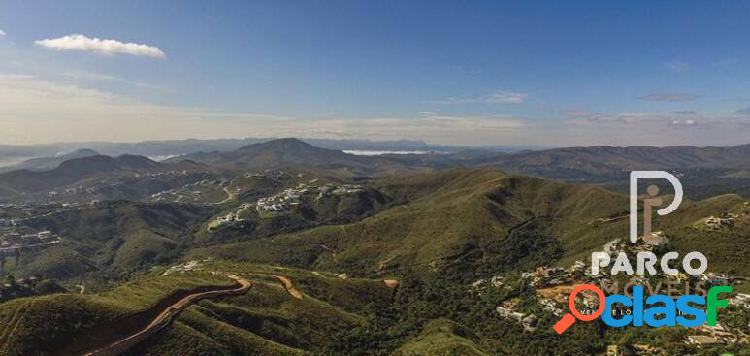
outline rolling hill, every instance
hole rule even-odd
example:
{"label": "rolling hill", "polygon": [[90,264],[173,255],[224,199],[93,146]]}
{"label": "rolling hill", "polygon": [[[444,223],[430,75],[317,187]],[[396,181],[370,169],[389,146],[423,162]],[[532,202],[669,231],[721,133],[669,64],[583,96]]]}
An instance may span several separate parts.
{"label": "rolling hill", "polygon": [[[176,322],[131,350],[126,354],[141,355],[274,354],[300,355],[325,350],[337,333],[356,327],[365,327],[369,321],[365,316],[367,307],[387,303],[393,292],[382,280],[360,279],[342,279],[332,274],[258,265],[224,263],[219,261],[205,263],[191,271],[164,275],[161,269],[106,292],[94,295],[61,294],[16,300],[0,305],[0,322],[11,327],[0,330],[0,353],[13,355],[30,354],[46,355],[80,353],[103,341],[124,337],[146,326],[157,312],[186,292],[209,286],[227,285],[231,280],[211,272],[221,271],[243,276],[253,283],[246,294],[203,301],[187,309]],[[289,279],[301,292],[298,298],[290,294],[279,280],[279,274]]]}
{"label": "rolling hill", "polygon": [[747,157],[750,153],[750,144],[739,146],[715,147],[674,146],[666,147],[642,146],[617,147],[611,146],[558,148],[534,151],[525,151],[512,154],[499,154],[488,156],[486,152],[464,152],[433,158],[433,164],[475,167],[494,167],[509,172],[570,181],[601,184],[622,191],[627,191],[628,172],[635,170],[664,170],[675,172],[681,179],[690,197],[698,199],[724,193],[737,193],[750,195],[750,161]]}
{"label": "rolling hill", "polygon": [[322,172],[326,175],[347,178],[380,176],[411,173],[427,169],[423,167],[412,167],[395,160],[383,157],[359,156],[348,154],[341,151],[316,147],[297,139],[287,138],[244,146],[233,151],[225,152],[216,151],[212,152],[201,152],[187,155],[169,160],[176,161],[188,159],[210,165],[235,169],[246,169],[257,170],[289,168],[297,170],[308,170]]}
{"label": "rolling hill", "polygon": [[[370,275],[418,266],[424,269],[449,267],[458,261],[471,260],[474,265],[466,269],[467,279],[480,271],[489,274],[490,264],[497,263],[495,270],[515,269],[559,258],[566,254],[576,254],[602,244],[625,230],[620,227],[593,227],[589,223],[598,219],[620,214],[628,208],[626,198],[594,186],[573,185],[535,178],[510,176],[498,171],[486,170],[459,170],[379,182],[381,192],[391,200],[402,204],[358,222],[316,228],[293,234],[243,243],[195,250],[194,254],[288,264],[306,268],[320,268],[355,274]],[[514,239],[510,246],[506,246],[507,239]],[[521,230],[523,234],[516,236],[513,232]]]}
{"label": "rolling hill", "polygon": [[[37,223],[59,230],[70,227],[69,234],[80,238],[81,244],[66,251],[84,257],[81,266],[111,266],[112,270],[133,273],[133,281],[97,295],[56,295],[18,299],[0,304],[0,321],[19,326],[13,333],[0,334],[0,347],[20,353],[52,353],[59,340],[77,340],[116,321],[138,315],[180,289],[216,284],[214,271],[237,273],[253,281],[253,287],[244,295],[204,301],[188,308],[174,323],[129,351],[132,355],[279,354],[357,354],[365,352],[402,355],[497,354],[602,353],[608,343],[616,343],[624,336],[594,323],[577,324],[562,340],[549,329],[557,317],[541,309],[525,281],[514,282],[513,276],[546,265],[569,266],[575,259],[583,259],[614,238],[627,238],[628,197],[593,185],[583,185],[509,174],[492,169],[454,169],[445,172],[381,179],[369,183],[393,206],[358,221],[323,226],[236,243],[202,241],[203,247],[190,246],[189,239],[209,212],[188,205],[114,204],[102,210],[54,216]],[[686,201],[675,213],[656,219],[655,225],[670,238],[669,248],[683,252],[698,249],[709,258],[709,271],[750,275],[750,269],[743,263],[750,241],[750,203],[739,195],[726,195],[699,201]],[[496,306],[513,299],[539,318],[536,331],[525,330],[511,319],[497,317]],[[690,352],[679,333],[662,333],[637,336],[638,340],[656,338],[672,351]],[[474,280],[497,275],[507,276],[505,287],[477,294],[470,286]],[[185,260],[198,261],[198,267],[181,264],[174,276],[158,265],[178,261],[168,251],[186,251]],[[707,229],[704,219],[710,216],[732,216],[735,222],[717,230]],[[395,289],[387,287],[382,278],[398,280]],[[62,265],[53,268],[68,271],[77,267]],[[278,276],[289,278],[290,288]],[[156,262],[138,265],[142,259]]]}
{"label": "rolling hill", "polygon": [[[627,221],[628,201],[626,196],[591,185],[576,185],[537,178],[509,175],[493,170],[455,170],[400,179],[379,181],[381,191],[390,200],[401,204],[360,221],[347,224],[324,226],[271,238],[234,244],[211,246],[191,251],[194,256],[210,256],[267,263],[278,263],[306,268],[317,268],[358,275],[396,274],[403,270],[439,270],[453,275],[460,280],[467,281],[497,273],[529,269],[540,265],[558,263],[566,267],[576,259],[584,259],[608,241],[627,237],[629,227]],[[738,260],[750,244],[750,219],[747,201],[736,194],[700,201],[686,201],[676,213],[656,219],[655,228],[662,230],[670,237],[670,245],[685,253],[707,238],[715,241],[700,248],[712,260],[717,272],[731,272],[750,276],[750,269],[741,266]],[[729,230],[707,232],[697,223],[710,216],[720,216],[729,213],[737,214],[737,223]]]}
{"label": "rolling hill", "polygon": [[[82,189],[84,183],[96,183],[96,180],[104,181],[130,177],[134,179],[131,188],[136,194],[130,194],[126,191],[120,192],[122,196],[118,197],[117,192],[107,195],[105,191],[105,198],[113,199],[124,198],[138,200],[137,194],[147,195],[170,186],[170,182],[155,182],[152,187],[148,188],[149,179],[140,176],[146,174],[155,174],[167,172],[205,172],[210,171],[207,167],[188,160],[184,160],[171,164],[166,164],[153,161],[144,156],[130,155],[123,155],[116,157],[100,155],[94,155],[85,157],[66,160],[53,169],[42,171],[17,170],[0,174],[0,200],[20,199],[30,201],[40,200],[46,197],[48,192],[68,187]],[[172,180],[165,176],[155,180]]]}
{"label": "rolling hill", "polygon": [[0,186],[4,191],[20,193],[40,191],[75,183],[86,178],[116,173],[145,171],[156,168],[160,165],[143,156],[120,156],[115,158],[101,155],[96,155],[82,158],[71,159],[63,162],[57,167],[48,171],[37,172],[26,170],[19,170],[0,174]]}
{"label": "rolling hill", "polygon": [[71,152],[56,155],[48,157],[42,157],[32,158],[11,166],[0,167],[0,172],[5,172],[17,170],[42,171],[54,169],[64,162],[68,160],[99,155],[99,153],[93,150],[85,148],[77,149]]}
{"label": "rolling hill", "polygon": [[[669,170],[680,176],[691,198],[699,199],[725,193],[750,194],[750,163],[746,158],[750,152],[750,145],[727,147],[694,147],[686,146],[664,147],[573,147],[511,153],[500,153],[490,150],[467,150],[446,154],[428,154],[357,156],[335,150],[317,147],[296,139],[291,138],[273,140],[247,145],[231,151],[216,151],[192,153],[158,163],[141,156],[125,155],[116,158],[98,155],[82,157],[59,162],[64,157],[42,160],[37,166],[60,164],[56,168],[44,171],[19,170],[0,174],[0,199],[16,197],[34,191],[42,191],[76,183],[87,178],[135,172],[157,171],[169,169],[198,169],[237,173],[241,172],[283,169],[342,180],[426,173],[458,167],[474,168],[491,167],[512,173],[579,182],[592,183],[620,191],[627,190],[627,172],[634,170]],[[90,150],[71,154],[88,155]],[[131,198],[126,193],[118,198]]]}
{"label": "rolling hill", "polygon": [[62,243],[48,248],[31,248],[22,250],[15,273],[20,276],[33,275],[69,281],[89,280],[92,288],[98,284],[120,279],[128,274],[145,269],[155,264],[163,264],[179,257],[183,247],[191,238],[193,230],[216,212],[215,207],[173,204],[148,204],[117,201],[101,203],[93,207],[65,210],[33,218],[26,222],[29,226],[42,230],[50,230],[61,236]]}

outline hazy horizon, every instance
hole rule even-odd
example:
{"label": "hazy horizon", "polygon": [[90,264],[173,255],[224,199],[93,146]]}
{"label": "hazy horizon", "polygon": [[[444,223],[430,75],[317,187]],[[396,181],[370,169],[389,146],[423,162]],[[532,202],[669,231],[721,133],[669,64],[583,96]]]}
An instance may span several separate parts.
{"label": "hazy horizon", "polygon": [[704,145],[693,144],[657,145],[653,144],[635,145],[603,144],[563,145],[529,145],[519,144],[515,145],[493,144],[440,144],[418,139],[409,138],[382,140],[363,138],[352,139],[340,138],[288,136],[290,137],[221,137],[204,139],[191,137],[184,138],[123,141],[106,141],[102,140],[88,141],[72,141],[44,142],[28,144],[10,144],[0,143],[0,146],[13,147],[56,146],[76,147],[76,149],[87,149],[86,145],[132,145],[152,143],[183,143],[193,141],[199,143],[204,143],[224,141],[236,141],[265,142],[275,140],[292,138],[307,142],[312,141],[314,146],[315,141],[328,141],[352,145],[363,144],[381,145],[385,147],[396,144],[411,144],[415,147],[422,145],[426,147],[444,147],[489,149],[498,148],[541,149],[547,149],[577,147],[661,147],[729,147],[750,145],[750,139],[743,143],[713,144]]}
{"label": "hazy horizon", "polygon": [[10,1],[0,5],[0,145],[101,141],[128,142],[198,138],[287,137],[384,140],[415,139],[439,145],[479,146],[704,145],[744,145],[750,125],[750,68],[744,28],[750,4],[738,1],[715,3],[698,1],[613,3],[584,1],[542,5],[519,1],[478,3],[469,8],[445,2],[374,3],[357,1],[285,4],[268,1],[211,6],[192,1],[102,3],[93,1],[35,2]]}

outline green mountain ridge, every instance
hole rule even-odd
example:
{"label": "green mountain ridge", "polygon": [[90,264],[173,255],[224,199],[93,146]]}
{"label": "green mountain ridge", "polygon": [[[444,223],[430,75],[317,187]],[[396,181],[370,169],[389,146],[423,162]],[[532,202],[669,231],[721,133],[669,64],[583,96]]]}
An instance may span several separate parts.
{"label": "green mountain ridge", "polygon": [[[362,173],[378,175],[388,170],[357,171],[357,165],[372,161],[314,149],[292,139],[246,147],[221,158],[225,175],[243,172],[243,179],[226,184],[227,200],[216,204],[192,204],[109,201],[57,210],[53,206],[23,222],[35,231],[48,229],[61,236],[61,243],[50,247],[22,249],[13,269],[17,277],[57,278],[69,291],[84,292],[19,298],[0,303],[0,322],[12,326],[0,334],[0,354],[54,354],[71,349],[65,344],[83,340],[121,320],[148,321],[139,317],[183,292],[231,283],[221,275],[232,273],[254,281],[247,294],[205,300],[187,308],[173,323],[127,352],[134,355],[317,354],[394,354],[398,355],[501,354],[588,354],[604,352],[607,344],[646,340],[673,352],[694,350],[684,344],[684,332],[671,330],[647,335],[631,330],[608,330],[596,322],[574,326],[563,341],[549,330],[556,317],[540,306],[535,291],[521,275],[542,266],[568,267],[577,260],[585,261],[609,241],[628,238],[629,197],[596,184],[577,184],[504,172],[493,168],[456,168],[413,175],[393,175],[353,182]],[[682,253],[699,249],[709,258],[709,272],[729,273],[739,277],[750,277],[744,256],[750,253],[750,202],[740,194],[723,194],[700,200],[686,199],[675,213],[655,217],[654,227],[670,239],[666,248]],[[512,319],[498,316],[497,305],[512,302],[525,314],[537,317],[532,331]],[[249,160],[276,161],[286,171],[284,179],[272,179],[278,172],[255,173],[261,166],[240,168]],[[505,285],[476,292],[474,281],[501,276]],[[226,213],[236,213],[242,220],[228,225],[211,225]],[[120,164],[153,169],[140,157],[125,157]],[[274,197],[273,204],[287,204],[280,210],[265,210],[257,201]],[[731,222],[715,227],[707,223],[708,217],[721,217]],[[746,315],[738,311],[729,323],[741,325]],[[136,324],[123,323],[119,338],[127,335]],[[278,278],[289,278],[299,296]],[[711,350],[734,351],[741,343]],[[560,162],[539,160],[538,167]],[[212,168],[218,162],[194,163]],[[350,187],[334,195],[335,187]],[[60,166],[75,167],[77,161]]]}

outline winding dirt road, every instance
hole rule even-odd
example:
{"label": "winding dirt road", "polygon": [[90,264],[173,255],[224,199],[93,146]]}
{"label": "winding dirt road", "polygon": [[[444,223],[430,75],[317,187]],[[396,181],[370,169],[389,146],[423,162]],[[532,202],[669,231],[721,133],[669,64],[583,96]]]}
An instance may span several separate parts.
{"label": "winding dirt road", "polygon": [[291,280],[287,277],[279,275],[274,275],[282,284],[288,293],[288,294],[297,299],[303,299],[303,295],[302,294],[293,284]]}
{"label": "winding dirt road", "polygon": [[213,205],[221,205],[235,199],[236,195],[230,191],[227,187],[224,187],[223,190],[227,195],[227,197],[223,200],[219,202],[213,203]]}
{"label": "winding dirt road", "polygon": [[225,295],[235,295],[244,293],[252,286],[252,282],[236,275],[229,275],[227,276],[237,281],[240,287],[233,289],[223,289],[197,293],[188,295],[165,309],[160,313],[143,329],[134,334],[114,342],[104,347],[84,354],[93,356],[116,355],[121,353],[133,346],[139,343],[168,325],[179,313],[192,304],[204,299],[212,298]]}

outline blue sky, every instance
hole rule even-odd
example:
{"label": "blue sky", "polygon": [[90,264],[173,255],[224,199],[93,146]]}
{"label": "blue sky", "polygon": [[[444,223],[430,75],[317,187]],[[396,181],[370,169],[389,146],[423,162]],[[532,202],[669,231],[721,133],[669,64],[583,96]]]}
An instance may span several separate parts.
{"label": "blue sky", "polygon": [[119,1],[0,1],[0,142],[10,144],[92,140],[135,141],[153,139],[283,136],[388,139],[409,138],[444,144],[479,145],[508,145],[679,144],[712,145],[749,143],[750,124],[750,46],[747,41],[750,3],[741,1],[537,1],[446,2],[436,1]]}

